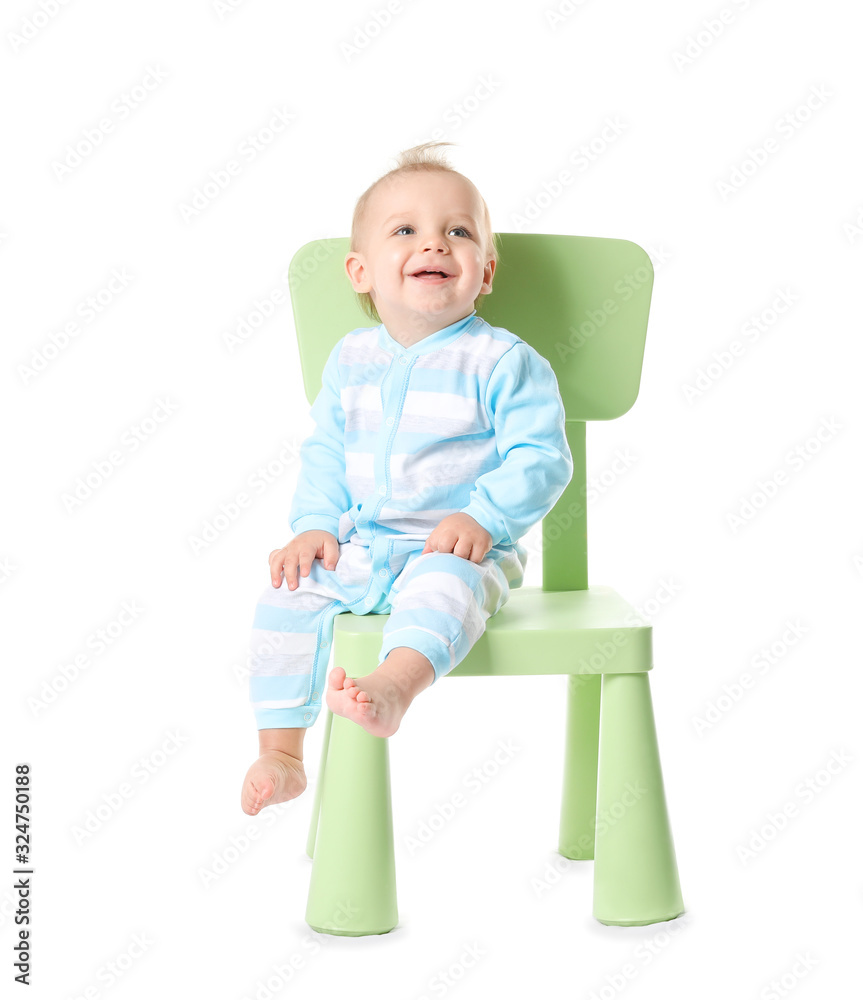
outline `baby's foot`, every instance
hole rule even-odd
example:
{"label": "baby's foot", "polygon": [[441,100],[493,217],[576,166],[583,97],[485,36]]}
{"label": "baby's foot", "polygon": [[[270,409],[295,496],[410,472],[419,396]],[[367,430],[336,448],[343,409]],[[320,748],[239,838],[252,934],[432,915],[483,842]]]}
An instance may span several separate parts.
{"label": "baby's foot", "polygon": [[263,807],[283,802],[296,797],[304,791],[307,783],[302,760],[280,750],[269,750],[262,753],[249,769],[244,780],[241,798],[242,811],[250,815],[256,815]]}
{"label": "baby's foot", "polygon": [[353,720],[373,736],[388,737],[396,732],[411,700],[398,686],[379,669],[372,674],[359,678],[349,678],[341,667],[333,667],[329,677],[326,695],[327,704],[331,712]]}

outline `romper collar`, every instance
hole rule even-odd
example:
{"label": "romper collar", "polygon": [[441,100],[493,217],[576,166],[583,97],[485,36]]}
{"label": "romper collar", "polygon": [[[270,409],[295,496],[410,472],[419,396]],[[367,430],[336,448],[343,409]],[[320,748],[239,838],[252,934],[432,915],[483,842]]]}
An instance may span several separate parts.
{"label": "romper collar", "polygon": [[405,347],[396,341],[389,333],[382,322],[379,326],[379,341],[381,346],[397,355],[415,356],[429,353],[438,350],[454,340],[465,332],[474,322],[476,315],[476,308],[469,315],[419,341],[410,347]]}

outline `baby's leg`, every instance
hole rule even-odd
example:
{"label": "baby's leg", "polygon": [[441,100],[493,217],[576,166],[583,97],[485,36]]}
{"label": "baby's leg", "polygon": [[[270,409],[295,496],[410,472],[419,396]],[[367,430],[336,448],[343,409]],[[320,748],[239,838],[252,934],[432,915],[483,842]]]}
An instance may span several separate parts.
{"label": "baby's leg", "polygon": [[306,728],[288,728],[284,729],[259,729],[259,756],[249,769],[243,783],[241,803],[244,812],[254,816],[265,806],[287,801],[301,794],[306,788],[306,777],[303,766],[302,748]]}
{"label": "baby's leg", "polygon": [[507,601],[510,589],[521,585],[524,567],[518,553],[499,551],[477,564],[451,553],[426,553],[413,560],[399,575],[389,593],[392,611],[385,626],[381,651],[383,662],[369,675],[351,680],[338,665],[331,670],[326,702],[332,711],[352,719],[373,735],[388,736],[395,732],[414,697],[460,663],[485,630],[485,621]]}
{"label": "baby's leg", "polygon": [[322,705],[323,686],[332,638],[332,618],[346,608],[342,600],[351,598],[350,587],[344,586],[335,571],[326,571],[316,559],[309,577],[300,577],[298,589],[291,591],[283,578],[279,588],[267,587],[260,597],[255,612],[250,643],[249,674],[249,693],[259,733],[259,755],[245,774],[241,794],[241,806],[248,815],[255,815],[264,807],[294,798],[304,791],[307,783],[303,765],[302,746],[305,730],[315,722]]}

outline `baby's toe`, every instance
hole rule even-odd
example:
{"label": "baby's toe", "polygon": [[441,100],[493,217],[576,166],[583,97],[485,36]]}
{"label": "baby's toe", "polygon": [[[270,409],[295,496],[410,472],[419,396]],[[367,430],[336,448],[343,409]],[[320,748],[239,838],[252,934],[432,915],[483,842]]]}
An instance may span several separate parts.
{"label": "baby's toe", "polygon": [[266,783],[258,779],[254,780],[248,779],[244,786],[241,801],[242,806],[245,812],[249,814],[253,814],[260,810],[265,800],[272,795],[273,790],[271,782],[269,788],[265,787]]}
{"label": "baby's toe", "polygon": [[269,798],[273,795],[275,788],[275,783],[271,778],[267,777],[253,782],[252,787],[252,792],[254,799],[258,802],[262,802]]}

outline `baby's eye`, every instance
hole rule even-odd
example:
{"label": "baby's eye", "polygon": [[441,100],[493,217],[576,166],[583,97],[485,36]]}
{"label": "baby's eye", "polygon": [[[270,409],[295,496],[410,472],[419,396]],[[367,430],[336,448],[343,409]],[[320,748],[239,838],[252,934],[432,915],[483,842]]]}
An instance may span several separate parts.
{"label": "baby's eye", "polygon": [[[463,226],[451,227],[450,232],[458,231],[464,234],[467,238],[471,238],[471,233]],[[399,234],[404,231],[414,231],[413,227],[409,225],[402,225],[395,230],[393,234]]]}

